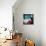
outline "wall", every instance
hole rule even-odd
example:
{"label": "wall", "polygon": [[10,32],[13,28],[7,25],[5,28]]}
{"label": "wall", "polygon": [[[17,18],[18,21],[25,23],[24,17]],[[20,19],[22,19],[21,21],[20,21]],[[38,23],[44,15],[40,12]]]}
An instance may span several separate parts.
{"label": "wall", "polygon": [[[33,39],[34,38],[34,40],[39,44],[37,41],[38,41],[38,39],[40,39],[40,36],[36,34],[38,32],[40,33],[39,31],[41,31],[41,37],[42,38],[41,41],[42,41],[42,46],[46,46],[46,36],[45,36],[46,35],[46,0],[41,0],[41,6],[42,8],[41,8],[41,15],[38,15],[39,12],[38,11],[40,11],[39,8],[37,8],[37,7],[41,7],[39,5],[40,4],[40,1],[37,0],[32,0],[32,1],[25,1],[24,0],[21,2],[22,6],[20,4],[19,5],[16,5],[15,1],[16,2],[16,0],[0,0],[0,28],[2,25],[3,27],[8,27],[10,29],[12,28],[12,7],[14,5],[14,2],[16,6],[14,8],[16,7],[17,9],[14,9],[15,11],[14,13],[15,13],[16,17],[15,17],[15,20],[17,23],[15,23],[15,26],[18,31],[23,32],[25,38],[25,36],[27,36],[26,33],[28,33],[31,37],[30,38]],[[32,12],[34,13],[34,22],[35,22],[33,26],[32,25],[23,25],[23,13],[30,13],[30,12],[32,13]],[[41,20],[41,26],[42,28],[40,28],[40,26],[39,26],[39,22],[38,22],[39,21],[39,19]],[[20,2],[19,0],[17,3]],[[39,16],[41,16],[41,19],[40,18]],[[28,2],[25,4],[25,2]],[[28,9],[28,6],[29,6],[29,9]],[[37,21],[37,18],[38,18],[38,21]],[[37,28],[39,27],[40,29]],[[28,5],[26,5],[27,3]],[[19,7],[17,8],[17,6]],[[32,7],[30,8],[30,6]],[[19,19],[16,19],[19,18]],[[24,3],[23,2],[24,1]],[[35,2],[37,2],[35,3]],[[35,4],[37,4],[35,5]],[[23,6],[23,5],[25,5]],[[18,11],[16,12],[16,11]],[[23,11],[21,12],[21,11]],[[18,13],[20,13],[18,14]],[[22,15],[20,16],[20,15]],[[40,29],[42,29],[40,30]],[[36,6],[36,7],[35,7]],[[32,8],[33,7],[33,8]],[[19,9],[18,8],[19,8]],[[18,10],[17,10],[18,9]],[[28,12],[29,11],[29,12]],[[38,23],[38,24],[37,23]],[[21,26],[20,25],[21,25]],[[37,36],[36,36],[37,35]],[[39,38],[38,38],[39,37]]]}
{"label": "wall", "polygon": [[15,0],[0,0],[0,27],[6,27],[10,29],[12,29],[12,8],[13,4],[17,1]]}
{"label": "wall", "polygon": [[[35,41],[36,46],[41,46],[41,33],[40,35],[41,29],[41,1],[39,0],[23,0],[20,4],[16,6],[15,4],[13,7],[13,11],[15,22],[14,21],[15,26],[15,30],[18,30],[18,32],[22,32],[23,33],[23,37],[29,39],[31,39]],[[32,25],[23,25],[23,14],[25,13],[32,14],[33,12],[34,16],[34,24]],[[18,0],[18,2],[19,2],[19,1]]]}
{"label": "wall", "polygon": [[46,0],[42,0],[41,3],[41,37],[42,39],[41,38],[42,44],[42,46],[46,46]]}

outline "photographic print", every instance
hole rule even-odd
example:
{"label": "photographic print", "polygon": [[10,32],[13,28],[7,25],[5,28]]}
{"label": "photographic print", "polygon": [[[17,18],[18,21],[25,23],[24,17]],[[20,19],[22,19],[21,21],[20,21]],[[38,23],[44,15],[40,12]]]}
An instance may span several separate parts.
{"label": "photographic print", "polygon": [[23,24],[33,24],[33,14],[23,14]]}

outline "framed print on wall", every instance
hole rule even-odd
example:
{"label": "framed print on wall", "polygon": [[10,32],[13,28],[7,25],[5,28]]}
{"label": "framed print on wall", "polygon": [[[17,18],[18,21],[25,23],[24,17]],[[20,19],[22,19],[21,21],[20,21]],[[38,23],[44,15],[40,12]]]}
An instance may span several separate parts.
{"label": "framed print on wall", "polygon": [[29,25],[34,24],[33,18],[34,20],[33,15],[34,14],[23,14],[23,23],[24,25],[28,25],[31,24]]}

